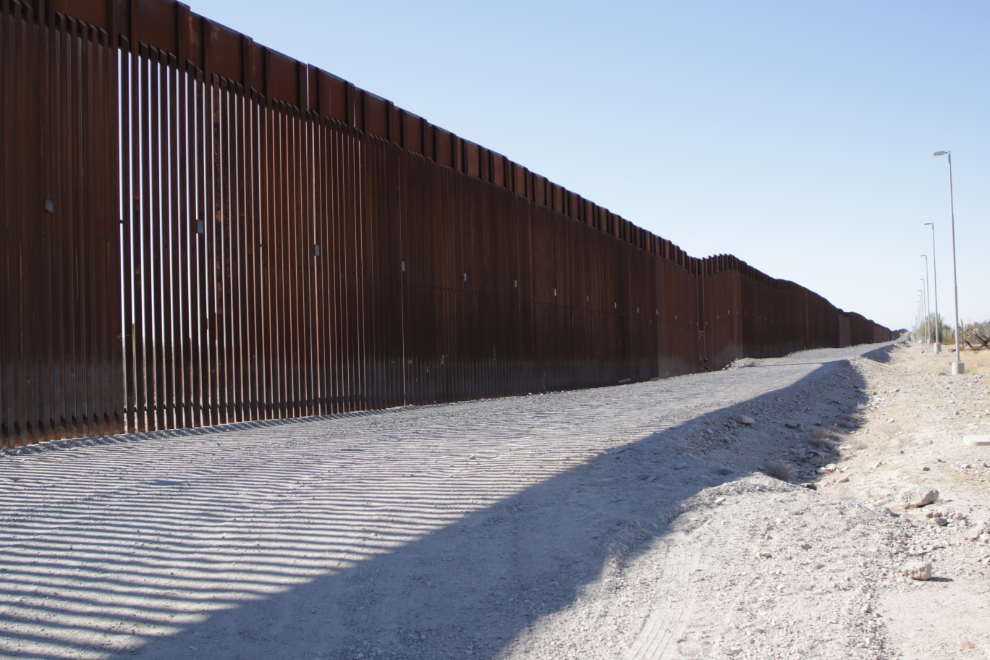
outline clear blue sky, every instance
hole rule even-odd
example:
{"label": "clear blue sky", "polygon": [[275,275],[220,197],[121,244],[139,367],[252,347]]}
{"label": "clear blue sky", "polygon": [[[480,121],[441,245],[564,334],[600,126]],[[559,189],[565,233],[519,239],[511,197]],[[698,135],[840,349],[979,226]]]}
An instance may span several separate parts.
{"label": "clear blue sky", "polygon": [[818,292],[843,309],[858,311],[892,328],[911,325],[932,234],[923,222],[936,221],[940,313],[952,323],[952,285],[947,164],[934,150],[953,150],[960,315],[964,321],[990,319],[990,88],[990,2],[757,2],[549,3],[506,1],[500,3],[303,1],[273,5],[252,0],[193,0],[191,9],[253,37],[258,42],[333,73],[447,129],[498,152],[675,243],[697,257],[730,252],[772,276],[789,279]]}

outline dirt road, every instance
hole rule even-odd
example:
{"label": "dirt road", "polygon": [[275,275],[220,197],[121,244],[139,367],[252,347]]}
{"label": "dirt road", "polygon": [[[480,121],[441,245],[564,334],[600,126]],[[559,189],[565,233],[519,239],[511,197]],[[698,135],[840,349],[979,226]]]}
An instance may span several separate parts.
{"label": "dirt road", "polygon": [[[832,489],[851,487],[852,479],[813,492],[797,482],[825,479],[838,482],[851,452],[834,448],[866,432],[875,406],[870,370],[894,368],[859,356],[876,347],[803,352],[778,360],[742,361],[729,370],[627,386],[209,431],[138,436],[43,447],[0,455],[0,656],[14,658],[182,658],[393,659],[462,658],[908,658],[916,647],[904,646],[904,632],[917,614],[892,595],[936,585],[909,586],[899,571],[915,544],[916,528],[877,497]],[[793,467],[793,485],[757,472],[776,458]],[[990,641],[972,636],[970,654],[988,652]],[[973,573],[973,585],[987,586],[985,574]],[[872,356],[891,360],[889,347]]]}

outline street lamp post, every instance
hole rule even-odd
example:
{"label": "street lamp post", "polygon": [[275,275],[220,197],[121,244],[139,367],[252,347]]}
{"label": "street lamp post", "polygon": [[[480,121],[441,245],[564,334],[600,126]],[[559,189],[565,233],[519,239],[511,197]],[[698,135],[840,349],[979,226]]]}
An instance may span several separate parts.
{"label": "street lamp post", "polygon": [[[918,288],[918,309],[921,316],[918,317],[918,334],[921,335],[921,328],[924,324],[925,312],[925,294]],[[918,340],[924,345],[925,342],[919,336]]]}
{"label": "street lamp post", "polygon": [[[928,309],[924,289],[921,290],[922,304],[925,332],[925,345],[929,345],[931,335],[930,330],[930,326],[928,318]],[[925,278],[919,278],[924,288],[926,284]]]}
{"label": "street lamp post", "polygon": [[960,333],[958,309],[958,297],[957,278],[954,221],[954,207],[951,162],[951,150],[937,151],[932,155],[937,156],[947,155],[948,159],[950,191],[950,210],[953,264],[954,296],[955,358],[952,364],[952,375],[958,375],[965,373],[965,367],[964,363],[960,361]]}
{"label": "street lamp post", "polygon": [[928,269],[927,254],[923,254],[926,264],[925,289],[926,323],[928,330],[930,340],[934,340],[934,333],[932,333],[932,326],[934,322],[933,320],[929,320],[931,315],[930,298],[930,289],[928,279],[929,274]]}
{"label": "street lamp post", "polygon": [[932,264],[932,269],[935,304],[935,340],[934,353],[940,353],[941,349],[941,323],[938,310],[937,295],[937,267],[935,249],[935,245],[934,222],[924,224],[932,227],[932,241],[933,245]]}

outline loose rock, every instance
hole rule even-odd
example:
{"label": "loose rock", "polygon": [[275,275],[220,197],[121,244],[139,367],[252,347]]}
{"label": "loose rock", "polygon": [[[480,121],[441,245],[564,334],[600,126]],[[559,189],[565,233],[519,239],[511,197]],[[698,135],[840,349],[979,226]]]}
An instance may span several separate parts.
{"label": "loose rock", "polygon": [[910,487],[901,492],[900,497],[902,502],[906,508],[918,508],[926,506],[935,502],[938,497],[938,491],[933,489],[925,489],[917,487]]}
{"label": "loose rock", "polygon": [[932,568],[930,563],[913,563],[904,567],[903,574],[907,577],[913,580],[924,581],[930,580],[932,576],[931,568]]}

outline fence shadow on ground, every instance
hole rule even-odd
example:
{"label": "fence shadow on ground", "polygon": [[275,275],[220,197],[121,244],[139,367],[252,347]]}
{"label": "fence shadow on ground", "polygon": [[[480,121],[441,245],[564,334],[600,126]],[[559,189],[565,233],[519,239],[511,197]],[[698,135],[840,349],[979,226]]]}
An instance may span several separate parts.
{"label": "fence shadow on ground", "polygon": [[[142,441],[0,458],[9,488],[1,494],[3,563],[0,580],[0,653],[11,658],[270,658],[494,658],[541,617],[565,608],[597,577],[617,544],[643,549],[666,533],[662,513],[703,489],[743,476],[697,459],[692,471],[674,471],[682,456],[668,448],[706,420],[724,420],[732,409],[719,409],[664,430],[632,438],[627,451],[616,455],[593,454],[567,441],[574,415],[564,419],[550,408],[525,420],[474,421],[472,404],[432,408],[432,428],[414,428],[415,442],[397,437],[394,425],[413,410],[371,415],[358,420],[293,425],[291,438],[276,426],[169,442]],[[822,364],[792,384],[735,406],[751,406],[767,397],[786,396],[843,366],[841,361]],[[650,400],[650,384],[617,389],[614,397]],[[171,465],[195,466],[172,472],[154,465],[158,451],[172,451]],[[862,392],[834,415],[850,414],[866,399]],[[540,437],[525,433],[526,426],[547,432]],[[515,576],[522,576],[526,589],[514,589]],[[102,468],[92,472],[95,451]]]}

